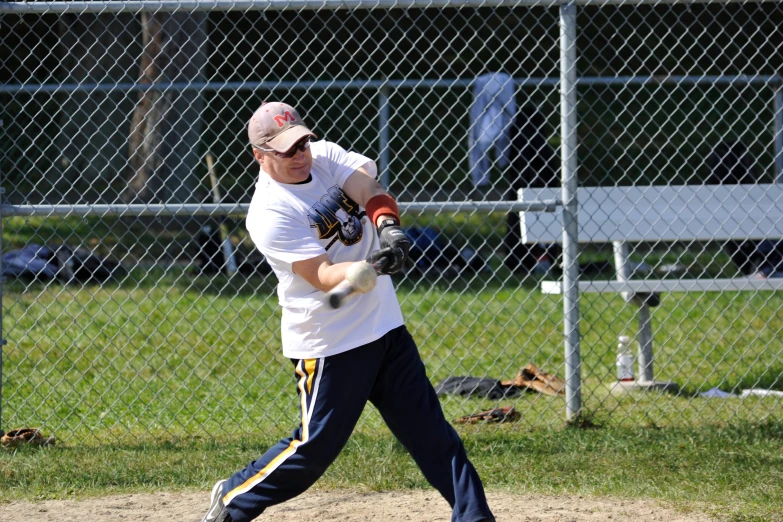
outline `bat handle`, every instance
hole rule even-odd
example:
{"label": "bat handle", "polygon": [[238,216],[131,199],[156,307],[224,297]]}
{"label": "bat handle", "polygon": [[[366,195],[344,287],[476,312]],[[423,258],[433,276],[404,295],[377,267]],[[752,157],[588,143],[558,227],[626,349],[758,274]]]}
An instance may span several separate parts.
{"label": "bat handle", "polygon": [[382,257],[375,262],[371,264],[379,276],[380,274],[385,267],[389,264],[390,260],[388,257]]}
{"label": "bat handle", "polygon": [[328,302],[331,308],[335,309],[339,308],[345,299],[355,291],[352,284],[346,280],[344,280],[328,292]]}

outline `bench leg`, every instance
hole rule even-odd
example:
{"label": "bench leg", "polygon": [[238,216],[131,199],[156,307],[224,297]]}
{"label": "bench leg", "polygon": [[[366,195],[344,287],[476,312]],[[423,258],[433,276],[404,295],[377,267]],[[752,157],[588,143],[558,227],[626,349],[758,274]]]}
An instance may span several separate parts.
{"label": "bench leg", "polygon": [[[639,371],[637,380],[642,381],[653,381],[653,342],[651,320],[649,307],[645,302],[637,303],[639,307],[638,318],[638,335],[639,349],[637,358]],[[627,243],[623,241],[614,241],[613,246],[617,280],[624,281],[630,279],[629,250]],[[636,303],[632,295],[627,292],[623,292],[622,296],[626,302],[632,302]]]}
{"label": "bench leg", "polygon": [[639,380],[650,382],[654,380],[653,363],[653,342],[651,319],[649,305],[643,304],[639,307],[638,318],[638,337],[639,347],[638,356]]}
{"label": "bench leg", "polygon": [[[627,281],[630,277],[631,273],[628,259],[629,255],[629,250],[626,242],[622,241],[614,241],[613,244],[614,256],[614,260],[616,271],[616,279],[619,281]],[[632,295],[628,292],[621,292],[622,298],[627,302],[632,302]]]}

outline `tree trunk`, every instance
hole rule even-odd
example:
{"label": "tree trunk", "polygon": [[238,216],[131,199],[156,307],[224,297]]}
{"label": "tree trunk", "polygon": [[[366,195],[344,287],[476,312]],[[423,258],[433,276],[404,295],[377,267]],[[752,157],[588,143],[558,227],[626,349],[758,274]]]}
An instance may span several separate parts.
{"label": "tree trunk", "polygon": [[[151,89],[140,91],[137,96],[137,103],[131,122],[129,141],[128,163],[131,173],[128,183],[128,189],[124,195],[125,199],[131,202],[138,199],[142,202],[152,201],[158,190],[154,184],[158,181],[155,177],[160,171],[163,164],[161,149],[164,131],[162,127],[165,111],[165,99],[160,91]],[[164,14],[142,12],[141,16],[142,50],[138,83],[145,85],[154,85],[161,82],[162,66],[162,25],[160,19]]]}
{"label": "tree trunk", "polygon": [[[150,89],[138,93],[137,104],[132,117],[129,139],[129,169],[128,186],[123,198],[129,202],[165,202],[169,203],[200,202],[205,193],[196,171],[200,160],[199,147],[203,101],[200,91],[171,89]],[[139,83],[149,85],[172,82],[183,83],[201,82],[206,61],[206,15],[202,13],[142,13],[142,40],[144,48],[141,54]]]}

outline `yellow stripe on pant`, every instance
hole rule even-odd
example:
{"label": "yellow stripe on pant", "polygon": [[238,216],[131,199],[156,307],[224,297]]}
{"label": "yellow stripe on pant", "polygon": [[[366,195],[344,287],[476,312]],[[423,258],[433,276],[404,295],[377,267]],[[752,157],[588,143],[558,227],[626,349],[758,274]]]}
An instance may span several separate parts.
{"label": "yellow stripe on pant", "polygon": [[313,385],[318,359],[306,359],[299,361],[296,367],[296,372],[300,377],[297,384],[300,394],[301,424],[302,428],[301,440],[292,440],[288,447],[277,456],[266,466],[253,476],[224,496],[223,501],[224,505],[228,505],[236,496],[248,491],[261,482],[291,455],[295,453],[298,446],[306,442],[309,437],[309,410],[307,406],[308,400],[313,391]]}

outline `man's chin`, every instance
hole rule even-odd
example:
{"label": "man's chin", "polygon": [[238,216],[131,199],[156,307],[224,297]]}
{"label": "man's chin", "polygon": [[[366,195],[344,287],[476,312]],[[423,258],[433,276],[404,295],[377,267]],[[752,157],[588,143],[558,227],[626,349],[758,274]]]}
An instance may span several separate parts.
{"label": "man's chin", "polygon": [[299,169],[291,169],[289,170],[291,177],[292,177],[300,181],[303,181],[307,179],[310,173],[306,167]]}

